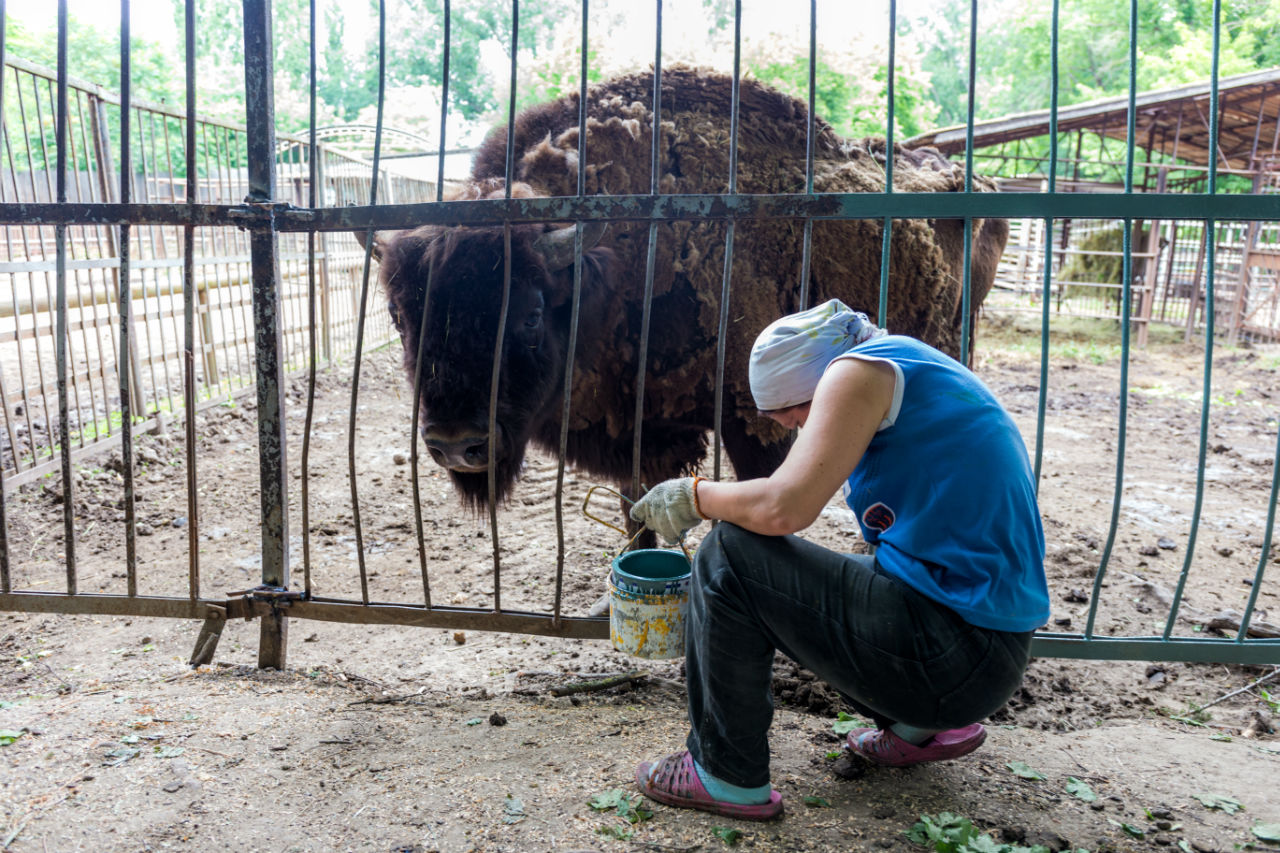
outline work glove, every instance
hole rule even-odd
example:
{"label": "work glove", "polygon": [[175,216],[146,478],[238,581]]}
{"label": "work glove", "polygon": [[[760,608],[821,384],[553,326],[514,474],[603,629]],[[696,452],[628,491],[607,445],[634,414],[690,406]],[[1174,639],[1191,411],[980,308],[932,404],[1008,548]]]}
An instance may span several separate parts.
{"label": "work glove", "polygon": [[693,489],[694,477],[685,477],[665,481],[650,489],[630,510],[631,518],[652,530],[670,545],[677,544],[688,530],[698,525],[703,519],[696,508]]}

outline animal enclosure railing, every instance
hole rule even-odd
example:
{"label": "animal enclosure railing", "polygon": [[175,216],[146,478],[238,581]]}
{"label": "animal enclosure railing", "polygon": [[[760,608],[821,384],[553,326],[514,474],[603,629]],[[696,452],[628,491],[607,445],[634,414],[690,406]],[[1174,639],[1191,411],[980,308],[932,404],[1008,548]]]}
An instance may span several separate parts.
{"label": "animal enclosure railing", "polygon": [[[37,328],[56,327],[52,362],[58,393],[43,415],[60,471],[63,525],[59,566],[65,569],[65,592],[53,593],[25,585],[22,555],[11,546],[7,469],[0,490],[0,609],[34,612],[130,614],[205,619],[193,662],[209,661],[222,623],[231,615],[261,619],[260,666],[284,666],[288,618],[511,631],[596,639],[607,637],[607,622],[560,612],[566,560],[563,526],[558,524],[555,567],[546,571],[555,595],[545,612],[503,608],[503,537],[498,506],[488,504],[493,606],[472,608],[433,603],[427,555],[431,537],[423,530],[417,431],[411,428],[404,450],[409,459],[422,600],[404,603],[371,601],[369,559],[355,474],[358,397],[364,351],[374,338],[369,295],[370,248],[354,265],[362,277],[342,334],[355,336],[348,435],[351,508],[360,593],[333,599],[314,594],[309,558],[308,459],[316,365],[336,343],[318,338],[316,316],[325,311],[323,266],[337,260],[325,244],[340,234],[422,224],[512,226],[523,223],[573,222],[578,235],[575,272],[580,275],[583,227],[598,222],[641,222],[649,227],[650,285],[657,228],[673,222],[719,220],[727,233],[719,334],[725,340],[734,285],[730,272],[737,224],[781,219],[792,224],[804,250],[799,283],[806,294],[813,224],[858,218],[882,225],[881,316],[887,299],[891,237],[906,219],[1035,219],[1050,234],[1060,221],[1119,220],[1122,264],[1118,311],[1123,331],[1111,520],[1094,577],[1087,626],[1079,633],[1040,631],[1032,651],[1040,656],[1280,663],[1280,640],[1259,634],[1255,612],[1270,557],[1278,483],[1274,461],[1251,591],[1233,636],[1211,637],[1176,630],[1185,584],[1195,565],[1204,481],[1218,263],[1215,240],[1207,250],[1206,350],[1196,496],[1184,562],[1162,630],[1150,635],[1103,636],[1094,628],[1117,532],[1125,477],[1130,329],[1136,291],[1134,220],[1194,223],[1211,233],[1230,221],[1274,226],[1278,214],[1271,198],[1216,194],[1212,167],[1206,193],[1154,198],[1131,191],[1136,110],[1130,108],[1129,179],[1122,194],[1061,193],[1052,166],[1045,191],[1019,194],[896,192],[888,157],[884,192],[814,193],[814,49],[820,7],[811,2],[807,170],[804,191],[766,195],[739,194],[734,171],[724,191],[690,195],[661,194],[655,169],[650,194],[590,195],[584,191],[588,154],[579,158],[577,193],[551,197],[510,197],[480,199],[445,202],[439,179],[434,200],[392,195],[384,184],[376,148],[365,194],[349,166],[332,199],[317,190],[338,165],[304,155],[318,149],[313,140],[292,140],[282,147],[273,126],[271,0],[244,0],[247,128],[198,128],[194,86],[194,0],[187,0],[188,90],[186,115],[134,109],[129,94],[128,39],[122,38],[123,90],[120,103],[118,194],[108,197],[111,175],[78,166],[93,139],[107,139],[79,121],[82,100],[66,75],[66,4],[62,4],[56,89],[52,141],[28,155],[43,167],[43,194],[20,200],[16,180],[0,205],[0,221],[13,236],[10,251],[54,257],[53,289],[42,291]],[[198,378],[219,391],[226,363],[254,363],[258,446],[261,586],[229,599],[207,595],[199,561],[200,476],[194,433]],[[75,397],[75,339],[106,341],[120,353],[116,377],[124,413],[118,425],[123,458],[124,593],[86,593],[80,590],[73,450],[88,428]],[[155,415],[182,388],[190,530],[184,594],[140,595],[133,453],[135,418]],[[301,478],[303,584],[292,579],[284,372],[292,364],[311,368]],[[207,277],[195,271],[196,239],[220,252],[223,281],[240,276],[217,294],[225,312],[253,310],[221,348],[205,344],[195,320]],[[1037,435],[1029,442],[1041,484],[1048,362],[1047,338],[1054,281],[1051,257],[1042,259],[1042,348]],[[965,227],[961,357],[968,356],[972,329],[971,231]],[[166,130],[185,136],[182,170],[158,165],[149,142]],[[655,3],[655,81],[662,77],[662,1]],[[564,516],[564,432],[554,498],[557,522]],[[93,278],[86,273],[103,256],[111,239],[124,251]],[[167,324],[138,340],[135,311]],[[585,103],[589,32],[584,13],[580,103]],[[636,425],[635,477],[645,412],[618,413]],[[236,151],[234,163],[210,170],[210,151]],[[893,150],[893,59],[886,122],[889,150]],[[503,329],[511,283],[508,265],[497,328]],[[288,331],[287,317],[305,311],[304,334]],[[722,346],[718,356],[717,423],[725,362]],[[447,36],[440,78],[447,91],[449,47]],[[891,58],[897,5],[888,5]],[[729,136],[730,162],[736,164],[736,122]],[[720,477],[720,435],[716,431],[714,469]],[[663,113],[655,82],[654,125]],[[645,353],[647,319],[636,346]],[[105,374],[93,393],[107,397]],[[565,423],[573,403],[565,389]],[[513,172],[509,130],[507,176]],[[513,84],[519,52],[512,49]],[[976,32],[977,3],[969,24]]]}
{"label": "animal enclosure railing", "polygon": [[[63,435],[77,458],[121,441],[119,296],[124,254],[129,257],[129,392],[135,430],[162,430],[185,406],[182,384],[183,244],[179,226],[149,223],[130,230],[127,252],[117,228],[86,223],[66,229],[65,249],[69,412],[66,433],[59,430],[56,417],[57,244],[54,225],[26,217],[3,227],[0,258],[0,462],[9,488],[36,481],[55,469]],[[248,235],[242,228],[230,225],[200,229],[193,247],[195,329],[195,408],[225,404],[253,389],[254,322],[251,313]],[[318,321],[322,361],[329,362],[354,352],[362,254],[351,234],[324,235],[312,260],[300,235],[287,235],[280,246],[283,358],[289,372],[307,364],[307,267],[313,262],[319,277]],[[9,56],[4,67],[5,136],[0,161],[0,204],[47,204],[55,200],[54,126],[56,73]],[[95,205],[117,203],[121,197],[120,97],[70,78],[67,121],[68,203]],[[129,192],[143,203],[186,204],[185,116],[164,106],[134,101],[131,114],[136,129]],[[193,198],[203,204],[234,205],[246,194],[245,127],[196,117]],[[330,204],[367,203],[371,178],[367,163],[327,146],[318,146],[317,178]],[[306,204],[310,146],[305,140],[279,139],[278,198],[294,205]],[[434,184],[383,174],[393,196],[416,202],[432,196]],[[377,345],[394,334],[382,311],[370,317],[369,339]]]}
{"label": "animal enclosure railing", "polygon": [[[1011,237],[997,279],[997,292],[987,299],[987,306],[1038,313],[1045,294],[1041,280],[1047,245],[1053,274],[1049,295],[1052,315],[1107,319],[1118,317],[1124,289],[1121,220],[1058,220],[1048,235],[1041,220],[1025,219],[1012,222]],[[1130,321],[1138,325],[1140,344],[1145,343],[1146,330],[1154,323],[1183,328],[1186,341],[1204,334],[1206,320],[1205,301],[1208,280],[1206,231],[1203,221],[1159,221],[1141,225],[1135,232],[1140,247],[1127,255],[1134,268],[1130,289],[1135,309]],[[1231,318],[1224,338],[1267,342],[1280,339],[1280,289],[1277,285],[1279,232],[1274,223],[1217,222],[1214,279],[1215,316]]]}

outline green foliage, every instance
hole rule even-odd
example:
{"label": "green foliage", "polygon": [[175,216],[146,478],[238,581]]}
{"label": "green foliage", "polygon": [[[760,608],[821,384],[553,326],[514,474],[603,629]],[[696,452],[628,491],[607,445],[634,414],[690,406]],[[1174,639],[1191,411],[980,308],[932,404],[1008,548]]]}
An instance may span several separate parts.
{"label": "green foliage", "polygon": [[927,847],[936,853],[1049,853],[1049,849],[1041,845],[1023,846],[997,842],[994,838],[975,827],[969,818],[943,811],[936,816],[924,815],[904,834],[910,841]]}
{"label": "green foliage", "polygon": [[1097,795],[1087,783],[1074,777],[1069,777],[1066,787],[1066,792],[1085,802],[1091,803],[1097,800]]}
{"label": "green foliage", "polygon": [[1270,824],[1258,823],[1252,826],[1251,830],[1255,836],[1261,840],[1274,843],[1280,843],[1280,823],[1272,823]]}
{"label": "green foliage", "polygon": [[1046,778],[1044,774],[1022,761],[1014,761],[1006,762],[1006,767],[1020,777],[1031,780],[1042,780]]}
{"label": "green foliage", "polygon": [[1206,808],[1222,810],[1228,814],[1233,814],[1243,809],[1244,805],[1234,798],[1229,796],[1210,793],[1197,793],[1192,796],[1201,802]]}
{"label": "green foliage", "polygon": [[719,839],[728,846],[736,846],[744,834],[740,829],[716,826],[711,829],[713,835]]}
{"label": "green foliage", "polygon": [[[1006,0],[979,8],[975,115],[980,119],[1049,107],[1051,91],[1052,3],[1027,4]],[[1126,93],[1129,86],[1129,4],[1100,0],[1062,0],[1059,5],[1059,104],[1063,106]],[[1211,70],[1212,8],[1210,3],[1181,0],[1153,0],[1138,5],[1137,30],[1137,85],[1139,90],[1174,86],[1207,78]],[[963,124],[967,115],[969,0],[948,0],[940,7],[903,25],[902,30],[922,41],[925,70],[930,73],[933,99],[940,105],[942,125]],[[1266,0],[1224,0],[1222,11],[1219,74],[1226,76],[1280,64],[1280,9]]]}
{"label": "green foliage", "polygon": [[588,802],[589,806],[595,811],[606,811],[613,810],[617,816],[621,817],[631,824],[635,824],[648,820],[653,816],[653,812],[643,806],[643,797],[638,794],[629,794],[620,787],[595,794]]}
{"label": "green foliage", "polygon": [[856,728],[866,727],[866,723],[859,718],[842,711],[840,711],[832,725],[833,732],[837,735],[843,737]]}

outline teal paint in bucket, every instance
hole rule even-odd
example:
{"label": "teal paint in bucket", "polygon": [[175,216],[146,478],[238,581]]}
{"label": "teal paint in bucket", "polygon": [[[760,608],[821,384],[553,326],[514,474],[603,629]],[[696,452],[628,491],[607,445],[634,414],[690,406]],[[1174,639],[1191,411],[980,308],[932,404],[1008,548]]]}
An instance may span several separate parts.
{"label": "teal paint in bucket", "polygon": [[643,549],[622,554],[613,561],[613,570],[609,585],[610,597],[610,631],[612,644],[617,649],[633,656],[648,659],[665,659],[678,658],[684,656],[685,626],[688,610],[691,569],[688,559],[680,552],[657,549]]}
{"label": "teal paint in bucket", "polygon": [[688,560],[681,552],[659,549],[643,549],[624,553],[612,561],[614,583],[621,589],[648,594],[674,594],[687,589],[691,568]]}

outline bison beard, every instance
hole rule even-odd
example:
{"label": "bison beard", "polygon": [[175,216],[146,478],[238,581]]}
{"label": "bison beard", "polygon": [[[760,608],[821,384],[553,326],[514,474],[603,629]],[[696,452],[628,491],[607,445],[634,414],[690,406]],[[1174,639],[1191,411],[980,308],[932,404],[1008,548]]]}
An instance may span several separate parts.
{"label": "bison beard", "polygon": [[[422,329],[420,429],[430,454],[448,470],[463,502],[477,509],[488,503],[490,377],[503,293],[505,236],[502,227],[426,227],[376,236],[375,247],[393,319],[401,335],[408,379],[414,381]],[[699,220],[663,223],[658,232],[642,430],[641,481],[650,484],[694,470],[704,458],[714,420],[716,356],[726,232],[724,223]],[[603,233],[589,225],[585,237],[579,329],[572,381],[566,461],[593,477],[629,486],[648,233],[647,223],[615,222]],[[511,226],[511,285],[498,392],[494,468],[498,501],[510,496],[529,444],[558,453],[573,296],[572,228],[530,224]],[[576,195],[579,154],[585,148],[588,194],[647,194],[650,190],[652,73],[642,71],[589,88],[586,145],[579,145],[577,94],[526,110],[515,118],[514,197]],[[785,456],[788,435],[756,414],[747,381],[746,361],[755,336],[770,320],[803,307],[799,303],[803,222],[775,220],[738,223],[734,244],[721,437],[734,472],[742,479],[768,475]],[[961,221],[895,221],[891,243],[887,327],[959,356],[964,235]],[[659,189],[663,193],[719,193],[728,188],[731,79],[718,73],[680,65],[663,72]],[[804,103],[750,80],[741,83],[737,189],[743,193],[803,193],[807,122]],[[874,317],[878,308],[882,237],[880,221],[815,222],[812,241],[808,304],[836,297]],[[814,187],[817,192],[876,192],[884,190],[884,139],[844,140],[815,118]],[[894,149],[894,187],[899,191],[961,192],[964,171],[932,150]],[[971,303],[975,311],[990,288],[1009,229],[1002,220],[973,220]],[[471,182],[453,198],[501,198],[505,194],[506,130],[493,132],[476,155]],[[990,192],[993,184],[975,176],[974,189]]]}

